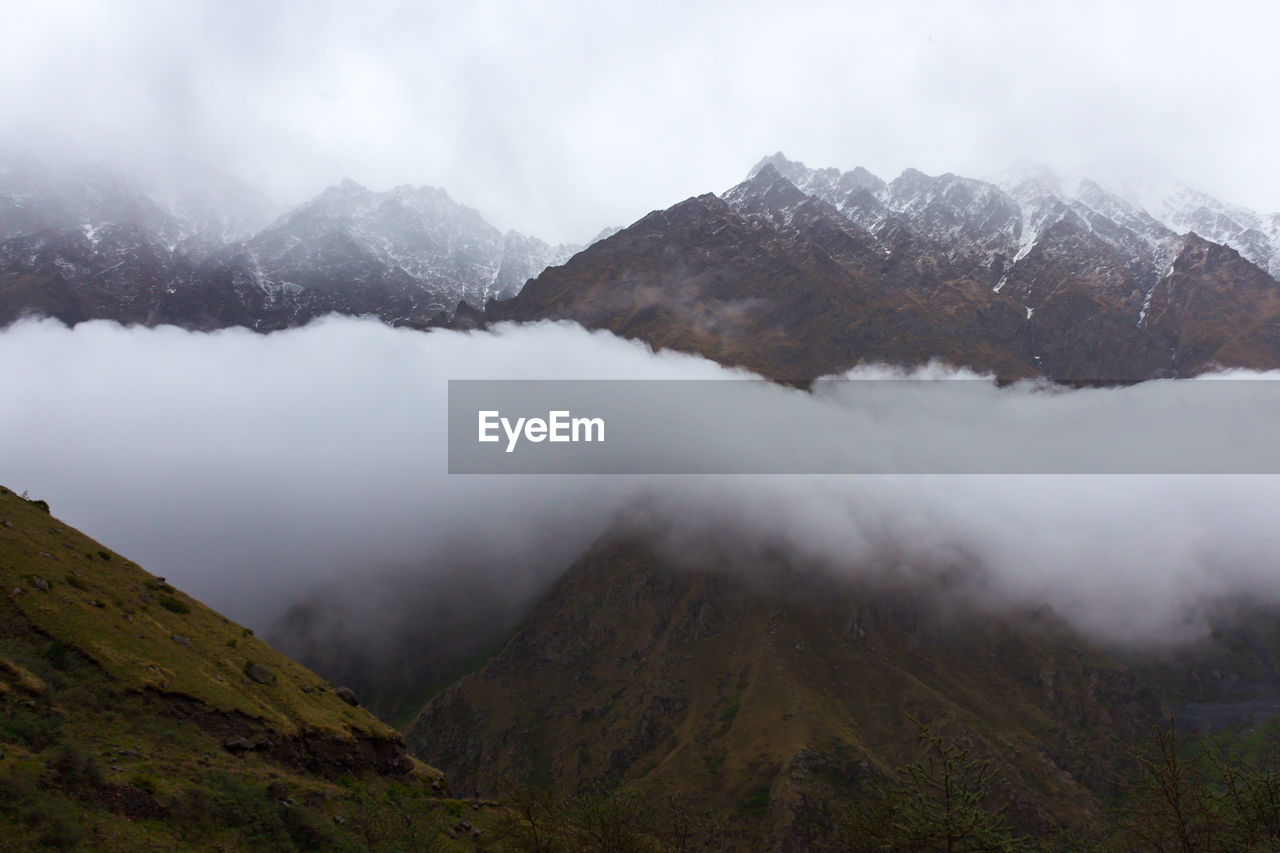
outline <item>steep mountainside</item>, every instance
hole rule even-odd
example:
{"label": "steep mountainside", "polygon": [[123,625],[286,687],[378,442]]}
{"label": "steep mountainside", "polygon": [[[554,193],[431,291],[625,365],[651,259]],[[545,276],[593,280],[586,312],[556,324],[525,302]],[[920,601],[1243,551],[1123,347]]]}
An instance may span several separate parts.
{"label": "steep mountainside", "polygon": [[[841,801],[865,795],[868,784],[920,755],[915,720],[972,744],[975,756],[992,763],[1002,780],[998,795],[1022,829],[1042,836],[1057,823],[1088,835],[1107,826],[1109,801],[1133,770],[1126,751],[1178,702],[1219,699],[1219,688],[1252,676],[1273,679],[1277,645],[1252,638],[1239,643],[1245,654],[1209,647],[1202,654],[1124,661],[1069,630],[1049,612],[984,613],[965,609],[940,578],[932,590],[885,582],[844,582],[776,560],[731,570],[713,557],[692,568],[678,566],[638,541],[613,539],[599,542],[540,603],[500,653],[433,699],[406,734],[412,749],[448,772],[456,788],[484,793],[504,774],[570,792],[623,782],[684,797],[729,819],[744,849],[811,849]],[[1254,625],[1276,625],[1275,618],[1255,614]]]}
{"label": "steep mountainside", "polygon": [[[279,654],[246,630],[49,515],[44,507],[0,487],[0,836],[3,848],[152,849],[404,849],[399,822],[414,815],[419,848],[447,849],[447,812],[430,817],[446,790],[441,774],[408,756],[401,736],[360,707],[353,695]],[[362,837],[371,820],[381,824],[376,836]],[[365,780],[353,793],[351,779]]]}
{"label": "steep mountainside", "polygon": [[1162,184],[1147,182],[1132,182],[1124,188],[1127,196],[1161,222],[1179,233],[1193,232],[1209,241],[1229,246],[1237,251],[1247,260],[1270,273],[1274,278],[1280,278],[1280,212],[1265,214],[1224,202],[1206,193],[1178,183]]}
{"label": "steep mountainside", "polygon": [[1167,275],[1154,286],[1144,309],[1143,325],[1169,344],[1175,367],[1214,363],[1266,370],[1280,366],[1280,285],[1230,247],[1218,245],[1191,235],[1184,242]]}
{"label": "steep mountainside", "polygon": [[[1036,373],[1060,380],[1132,380],[1197,373],[1218,366],[1274,366],[1280,328],[1269,320],[1280,284],[1247,260],[1211,267],[1178,261],[1205,242],[1195,235],[1178,235],[1142,209],[1086,180],[1068,194],[1057,177],[1043,172],[1011,178],[1007,191],[995,184],[949,175],[930,177],[912,169],[888,183],[865,171],[811,170],[778,154],[761,161],[745,182],[718,197],[701,196],[652,215],[533,280],[516,298],[486,307],[486,320],[563,318],[760,371],[769,377],[802,380],[844,370],[862,360],[917,364],[933,357],[1011,378]],[[1244,330],[1240,317],[1250,315],[1260,320]],[[1160,323],[1151,322],[1156,303],[1163,305]],[[1185,296],[1165,302],[1170,286]],[[1192,348],[1181,343],[1190,338],[1207,343]]]}
{"label": "steep mountainside", "polygon": [[[572,319],[589,328],[602,328],[661,347],[695,352],[725,364],[739,365],[778,380],[806,380],[871,358],[905,365],[935,358],[969,363],[1006,375],[1031,376],[1035,369],[1017,356],[969,339],[962,325],[936,311],[912,294],[887,294],[846,258],[843,265],[815,242],[820,238],[840,243],[862,265],[876,262],[859,243],[862,236],[853,226],[829,233],[775,225],[764,215],[743,215],[729,202],[708,194],[650,215],[531,281],[517,298],[487,305],[486,320]],[[791,216],[811,215],[830,224],[829,212],[801,210]]]}

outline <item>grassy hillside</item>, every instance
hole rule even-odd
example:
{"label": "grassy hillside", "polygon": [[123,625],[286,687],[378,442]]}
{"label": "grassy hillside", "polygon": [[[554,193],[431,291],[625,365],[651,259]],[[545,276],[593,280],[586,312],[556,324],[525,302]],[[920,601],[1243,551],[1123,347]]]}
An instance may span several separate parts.
{"label": "grassy hillside", "polygon": [[443,850],[484,848],[498,813],[450,798],[443,775],[407,756],[400,736],[315,674],[280,655],[243,628],[50,515],[42,506],[0,487],[0,841],[2,849],[195,850]]}
{"label": "grassy hillside", "polygon": [[195,713],[217,712],[228,718],[243,718],[283,736],[325,737],[340,742],[397,740],[396,732],[360,708],[350,705],[317,675],[275,652],[250,632],[41,510],[40,506],[5,489],[0,496],[0,580],[10,609],[32,629],[84,655],[102,669],[117,690],[164,697],[189,704]]}

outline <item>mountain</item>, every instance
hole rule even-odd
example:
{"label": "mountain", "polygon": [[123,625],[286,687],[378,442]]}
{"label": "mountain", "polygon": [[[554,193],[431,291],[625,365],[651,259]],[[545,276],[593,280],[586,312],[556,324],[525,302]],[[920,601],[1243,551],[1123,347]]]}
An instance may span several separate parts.
{"label": "mountain", "polygon": [[1217,364],[1273,371],[1280,363],[1280,289],[1275,280],[1231,248],[1210,242],[1193,234],[1185,239],[1167,274],[1149,292],[1143,311],[1142,326],[1169,344],[1175,369],[1192,373],[1198,365]]}
{"label": "mountain", "polygon": [[97,318],[144,324],[170,323],[195,330],[242,325],[263,331],[303,324],[328,312],[378,316],[389,323],[427,326],[450,318],[461,303],[480,308],[487,299],[512,297],[529,277],[573,254],[575,247],[549,245],[514,231],[503,234],[438,188],[404,186],[378,194],[347,180],[271,222],[265,202],[235,182],[191,167],[173,168],[159,177],[144,177],[112,168],[53,163],[29,157],[10,157],[0,170],[0,324],[28,313],[47,314],[71,324]]}
{"label": "mountain", "polygon": [[1228,246],[1239,252],[1242,257],[1266,271],[1273,277],[1280,278],[1280,212],[1265,214],[1221,201],[1211,195],[1179,183],[1159,183],[1151,181],[1131,181],[1123,187],[1126,196],[1172,230],[1182,233],[1194,232],[1208,241]]}
{"label": "mountain", "polygon": [[[487,320],[565,319],[752,369],[774,378],[803,382],[869,361],[917,365],[934,358],[1012,378],[1036,374],[1059,380],[1132,380],[1192,374],[1220,366],[1273,366],[1280,330],[1272,321],[1278,284],[1268,273],[1224,245],[1221,262],[1211,265],[1189,262],[1207,242],[1196,234],[1177,234],[1147,212],[1090,180],[1067,189],[1063,180],[1044,170],[1007,177],[1004,186],[948,174],[934,177],[910,169],[889,183],[864,170],[811,169],[776,154],[762,160],[742,183],[717,196],[702,196],[650,215],[531,281],[515,298],[486,306]],[[1158,324],[1152,312],[1156,303],[1164,306]],[[1183,295],[1168,302],[1170,287]]]}
{"label": "mountain", "polygon": [[1044,839],[1064,827],[1082,838],[1098,838],[1113,828],[1112,804],[1138,771],[1131,750],[1149,734],[1153,721],[1181,718],[1238,719],[1245,706],[1223,701],[1231,691],[1250,697],[1249,678],[1268,683],[1256,708],[1275,715],[1276,614],[1250,613],[1240,621],[1255,627],[1241,636],[1225,629],[1197,649],[1162,655],[1108,650],[1074,632],[1048,609],[992,611],[965,603],[963,578],[953,566],[912,582],[868,570],[855,580],[773,555],[745,560],[709,543],[697,558],[658,551],[641,538],[617,535],[600,540],[552,587],[497,655],[432,698],[406,733],[410,748],[446,771],[461,792],[487,794],[504,775],[567,794],[618,785],[683,799],[691,810],[708,809],[734,830],[733,850],[835,850],[831,837],[845,803],[865,808],[868,791],[922,754],[916,722],[969,745],[972,755],[995,768],[994,795],[1020,830]]}
{"label": "mountain", "polygon": [[[891,362],[914,363],[934,356],[958,360],[968,357],[988,369],[1027,376],[1035,370],[1011,354],[991,353],[989,359],[969,348],[963,329],[912,294],[888,294],[849,260],[841,264],[815,240],[840,240],[862,265],[874,263],[853,226],[830,235],[802,227],[778,227],[761,215],[743,214],[729,201],[707,194],[650,215],[532,280],[518,296],[505,302],[490,302],[485,312],[487,320],[571,319],[589,328],[602,328],[658,346],[698,353],[725,364],[742,366],[778,380],[805,379],[850,366],[869,354]],[[831,224],[831,213],[815,204],[790,214],[807,223],[807,216]],[[757,175],[750,189],[767,204],[773,201],[767,174]],[[790,184],[777,188],[803,198]]]}
{"label": "mountain", "polygon": [[243,325],[264,329],[298,325],[324,313],[374,314],[391,323],[427,323],[438,315],[451,316],[461,302],[480,308],[488,299],[512,297],[528,278],[573,253],[572,247],[553,247],[511,231],[504,236],[475,211],[453,201],[444,190],[402,186],[379,194],[348,180],[290,212],[248,240],[222,250],[182,283],[159,309],[158,319],[176,324],[202,326]]}
{"label": "mountain", "polygon": [[[448,839],[463,805],[446,799],[448,785],[440,773],[408,756],[402,736],[364,710],[355,695],[281,655],[245,629],[50,515],[47,506],[0,487],[0,835],[5,849],[367,849],[464,849]],[[491,827],[493,817],[478,813],[469,820]]]}
{"label": "mountain", "polygon": [[459,791],[483,793],[503,773],[573,792],[598,783],[635,783],[700,799],[702,806],[737,813],[754,797],[767,803],[760,818],[745,825],[775,841],[809,818],[800,813],[809,802],[854,795],[859,785],[904,763],[912,754],[916,735],[908,715],[979,736],[983,754],[996,759],[1010,775],[1017,809],[1044,829],[1050,817],[1084,828],[1100,812],[1106,777],[1123,741],[1138,737],[1149,718],[1164,712],[1159,697],[1115,658],[1080,645],[1050,617],[1017,619],[950,618],[921,591],[854,585],[784,563],[752,566],[745,576],[718,564],[682,565],[634,540],[601,541],[565,574],[496,657],[431,700],[406,735],[412,748],[444,768]]}

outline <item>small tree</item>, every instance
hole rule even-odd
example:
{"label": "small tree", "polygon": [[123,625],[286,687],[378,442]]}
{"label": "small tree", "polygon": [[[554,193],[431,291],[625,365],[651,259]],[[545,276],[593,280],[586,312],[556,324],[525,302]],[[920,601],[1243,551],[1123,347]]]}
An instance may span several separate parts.
{"label": "small tree", "polygon": [[1228,755],[1222,748],[1213,749],[1207,740],[1194,735],[1180,736],[1172,719],[1167,725],[1155,725],[1145,745],[1131,752],[1142,773],[1122,806],[1115,846],[1126,851],[1135,847],[1160,853],[1237,853],[1241,851],[1272,851],[1280,849],[1280,755],[1274,747],[1258,762]]}
{"label": "small tree", "polygon": [[927,747],[925,759],[902,768],[896,781],[875,783],[857,810],[846,811],[840,832],[849,851],[940,851],[944,853],[994,853],[1028,849],[1029,841],[1016,835],[1005,816],[1003,807],[989,807],[990,785],[996,772],[987,761],[972,757],[970,745],[938,735],[913,719],[919,730],[918,737]]}
{"label": "small tree", "polygon": [[499,824],[497,832],[498,838],[513,849],[527,853],[558,853],[566,848],[562,838],[565,817],[562,805],[550,792],[514,782],[505,778],[499,782],[502,801],[508,810]]}
{"label": "small tree", "polygon": [[24,490],[20,497],[47,513],[51,512],[48,502],[44,500],[31,498],[28,491]]}
{"label": "small tree", "polygon": [[1280,850],[1280,747],[1273,745],[1259,761],[1232,761],[1221,749],[1210,754],[1214,769],[1221,781],[1221,798],[1233,829],[1233,833],[1243,849]]}
{"label": "small tree", "polygon": [[566,811],[566,825],[572,849],[600,853],[649,853],[657,848],[655,825],[652,812],[647,803],[634,793],[623,789],[608,790],[597,787],[572,800]]}
{"label": "small tree", "polygon": [[655,830],[663,853],[692,853],[716,848],[723,827],[714,818],[708,809],[695,810],[691,805],[672,794],[668,793],[656,811]]}

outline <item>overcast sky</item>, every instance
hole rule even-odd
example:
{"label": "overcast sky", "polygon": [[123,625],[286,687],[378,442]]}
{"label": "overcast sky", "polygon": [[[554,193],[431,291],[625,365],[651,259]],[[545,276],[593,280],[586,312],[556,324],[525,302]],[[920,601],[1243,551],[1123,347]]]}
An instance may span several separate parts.
{"label": "overcast sky", "polygon": [[501,228],[515,228],[552,240],[582,241],[606,225],[630,223],[649,210],[734,184],[760,156],[780,150],[811,165],[864,166],[889,179],[907,166],[981,176],[1024,156],[1076,173],[1157,172],[1264,211],[1280,210],[1280,158],[1275,157],[1279,74],[1274,55],[1280,8],[1276,3],[1055,3],[978,3],[732,2],[615,4],[582,2],[350,3],[189,0],[34,3],[0,0],[6,35],[0,57],[0,133],[11,143],[80,140],[142,153],[183,153],[248,179],[282,204],[296,203],[346,176],[381,190],[400,183],[441,185]]}

